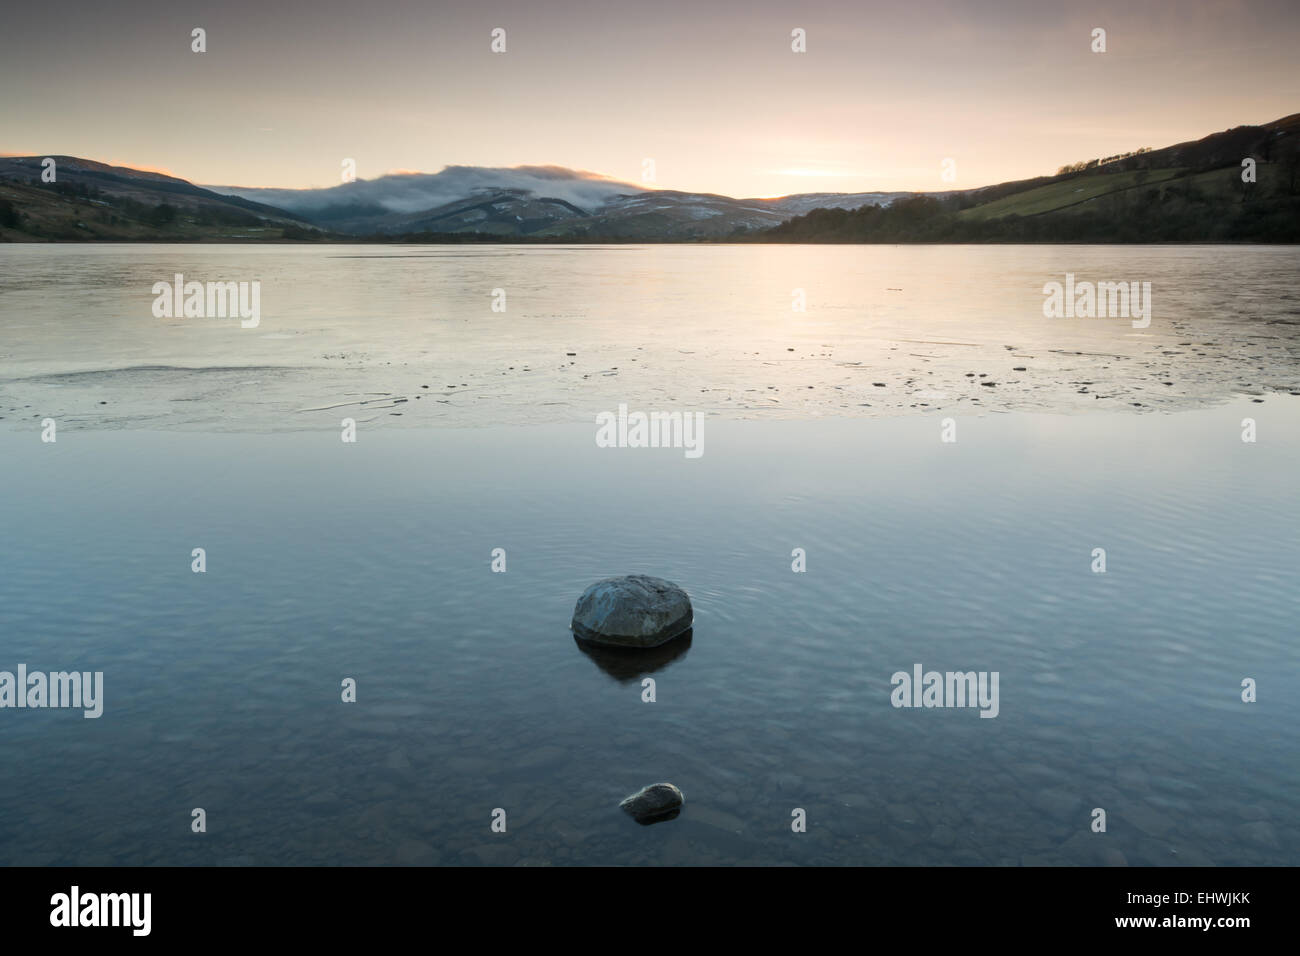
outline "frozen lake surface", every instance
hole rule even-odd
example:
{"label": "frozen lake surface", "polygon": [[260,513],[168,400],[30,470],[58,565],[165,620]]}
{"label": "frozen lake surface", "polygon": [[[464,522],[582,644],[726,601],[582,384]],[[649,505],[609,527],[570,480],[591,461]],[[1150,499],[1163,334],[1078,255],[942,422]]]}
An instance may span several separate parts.
{"label": "frozen lake surface", "polygon": [[[0,249],[0,424],[23,427],[47,416],[78,426],[255,431],[336,428],[343,415],[371,425],[463,425],[591,421],[595,412],[619,405],[688,408],[734,418],[879,416],[939,409],[951,412],[1145,410],[1196,407],[1241,395],[1300,394],[1300,252],[1289,246],[689,246],[517,247],[9,245]],[[258,326],[243,328],[237,318],[156,318],[152,288],[179,275],[187,282],[260,282]],[[1045,283],[1150,282],[1152,307],[1147,328],[1124,318],[1044,318]]]}

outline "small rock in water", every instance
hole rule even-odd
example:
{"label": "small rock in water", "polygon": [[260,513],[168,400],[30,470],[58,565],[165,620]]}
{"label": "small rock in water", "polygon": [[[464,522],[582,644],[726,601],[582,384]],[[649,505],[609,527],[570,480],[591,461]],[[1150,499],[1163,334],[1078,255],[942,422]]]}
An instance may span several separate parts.
{"label": "small rock in water", "polygon": [[577,637],[600,644],[645,648],[658,646],[682,634],[691,628],[694,613],[686,591],[671,582],[647,575],[629,575],[605,579],[588,587],[578,599],[572,619],[572,630]]}
{"label": "small rock in water", "polygon": [[621,801],[620,807],[642,824],[659,822],[676,817],[684,803],[684,793],[671,783],[658,783],[646,787]]}

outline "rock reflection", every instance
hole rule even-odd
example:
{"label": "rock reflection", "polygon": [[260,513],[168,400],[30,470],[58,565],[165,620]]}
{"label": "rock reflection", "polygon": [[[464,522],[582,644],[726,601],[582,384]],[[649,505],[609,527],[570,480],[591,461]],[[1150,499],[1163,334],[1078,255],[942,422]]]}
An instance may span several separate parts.
{"label": "rock reflection", "polygon": [[678,817],[680,813],[680,808],[674,808],[661,814],[651,816],[637,817],[633,817],[636,823],[643,826],[647,826],[672,820]]}
{"label": "rock reflection", "polygon": [[622,648],[588,642],[574,635],[574,641],[580,651],[594,662],[603,672],[621,683],[630,683],[664,668],[685,656],[691,645],[693,629],[688,629],[684,633],[661,645],[651,648]]}

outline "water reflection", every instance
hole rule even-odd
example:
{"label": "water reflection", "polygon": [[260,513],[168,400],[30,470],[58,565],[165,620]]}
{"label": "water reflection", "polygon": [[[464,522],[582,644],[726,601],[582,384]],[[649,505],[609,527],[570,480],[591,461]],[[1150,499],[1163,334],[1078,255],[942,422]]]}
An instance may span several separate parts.
{"label": "water reflection", "polygon": [[580,651],[595,663],[600,670],[620,683],[632,683],[647,675],[660,671],[686,655],[692,643],[693,629],[689,629],[681,635],[661,645],[651,648],[624,648],[598,644],[583,640],[574,634],[574,641]]}
{"label": "water reflection", "polygon": [[655,824],[672,820],[676,818],[680,815],[680,808],[673,808],[663,813],[652,816],[633,817],[637,823],[643,826],[649,826]]}

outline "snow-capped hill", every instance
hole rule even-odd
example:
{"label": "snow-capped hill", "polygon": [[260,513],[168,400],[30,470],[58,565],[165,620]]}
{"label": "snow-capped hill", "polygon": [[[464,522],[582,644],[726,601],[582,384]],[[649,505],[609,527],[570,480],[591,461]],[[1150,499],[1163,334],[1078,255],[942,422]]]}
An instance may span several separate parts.
{"label": "snow-capped hill", "polygon": [[330,210],[372,209],[377,212],[413,214],[470,198],[483,198],[488,193],[513,193],[557,198],[583,209],[598,208],[615,195],[638,191],[640,187],[591,174],[559,167],[531,166],[504,168],[450,166],[437,173],[394,173],[369,180],[359,179],[333,187],[302,190],[224,186],[207,187],[216,192],[256,200],[306,215],[331,219]]}
{"label": "snow-capped hill", "polygon": [[210,190],[287,209],[333,231],[361,235],[393,235],[472,232],[499,235],[625,239],[678,239],[723,238],[771,227],[817,207],[855,208],[871,203],[886,205],[905,193],[805,194],[769,199],[736,199],[728,196],[653,189],[589,173],[551,166],[501,168],[450,166],[435,174],[397,173],[328,188],[296,190],[212,186]]}

